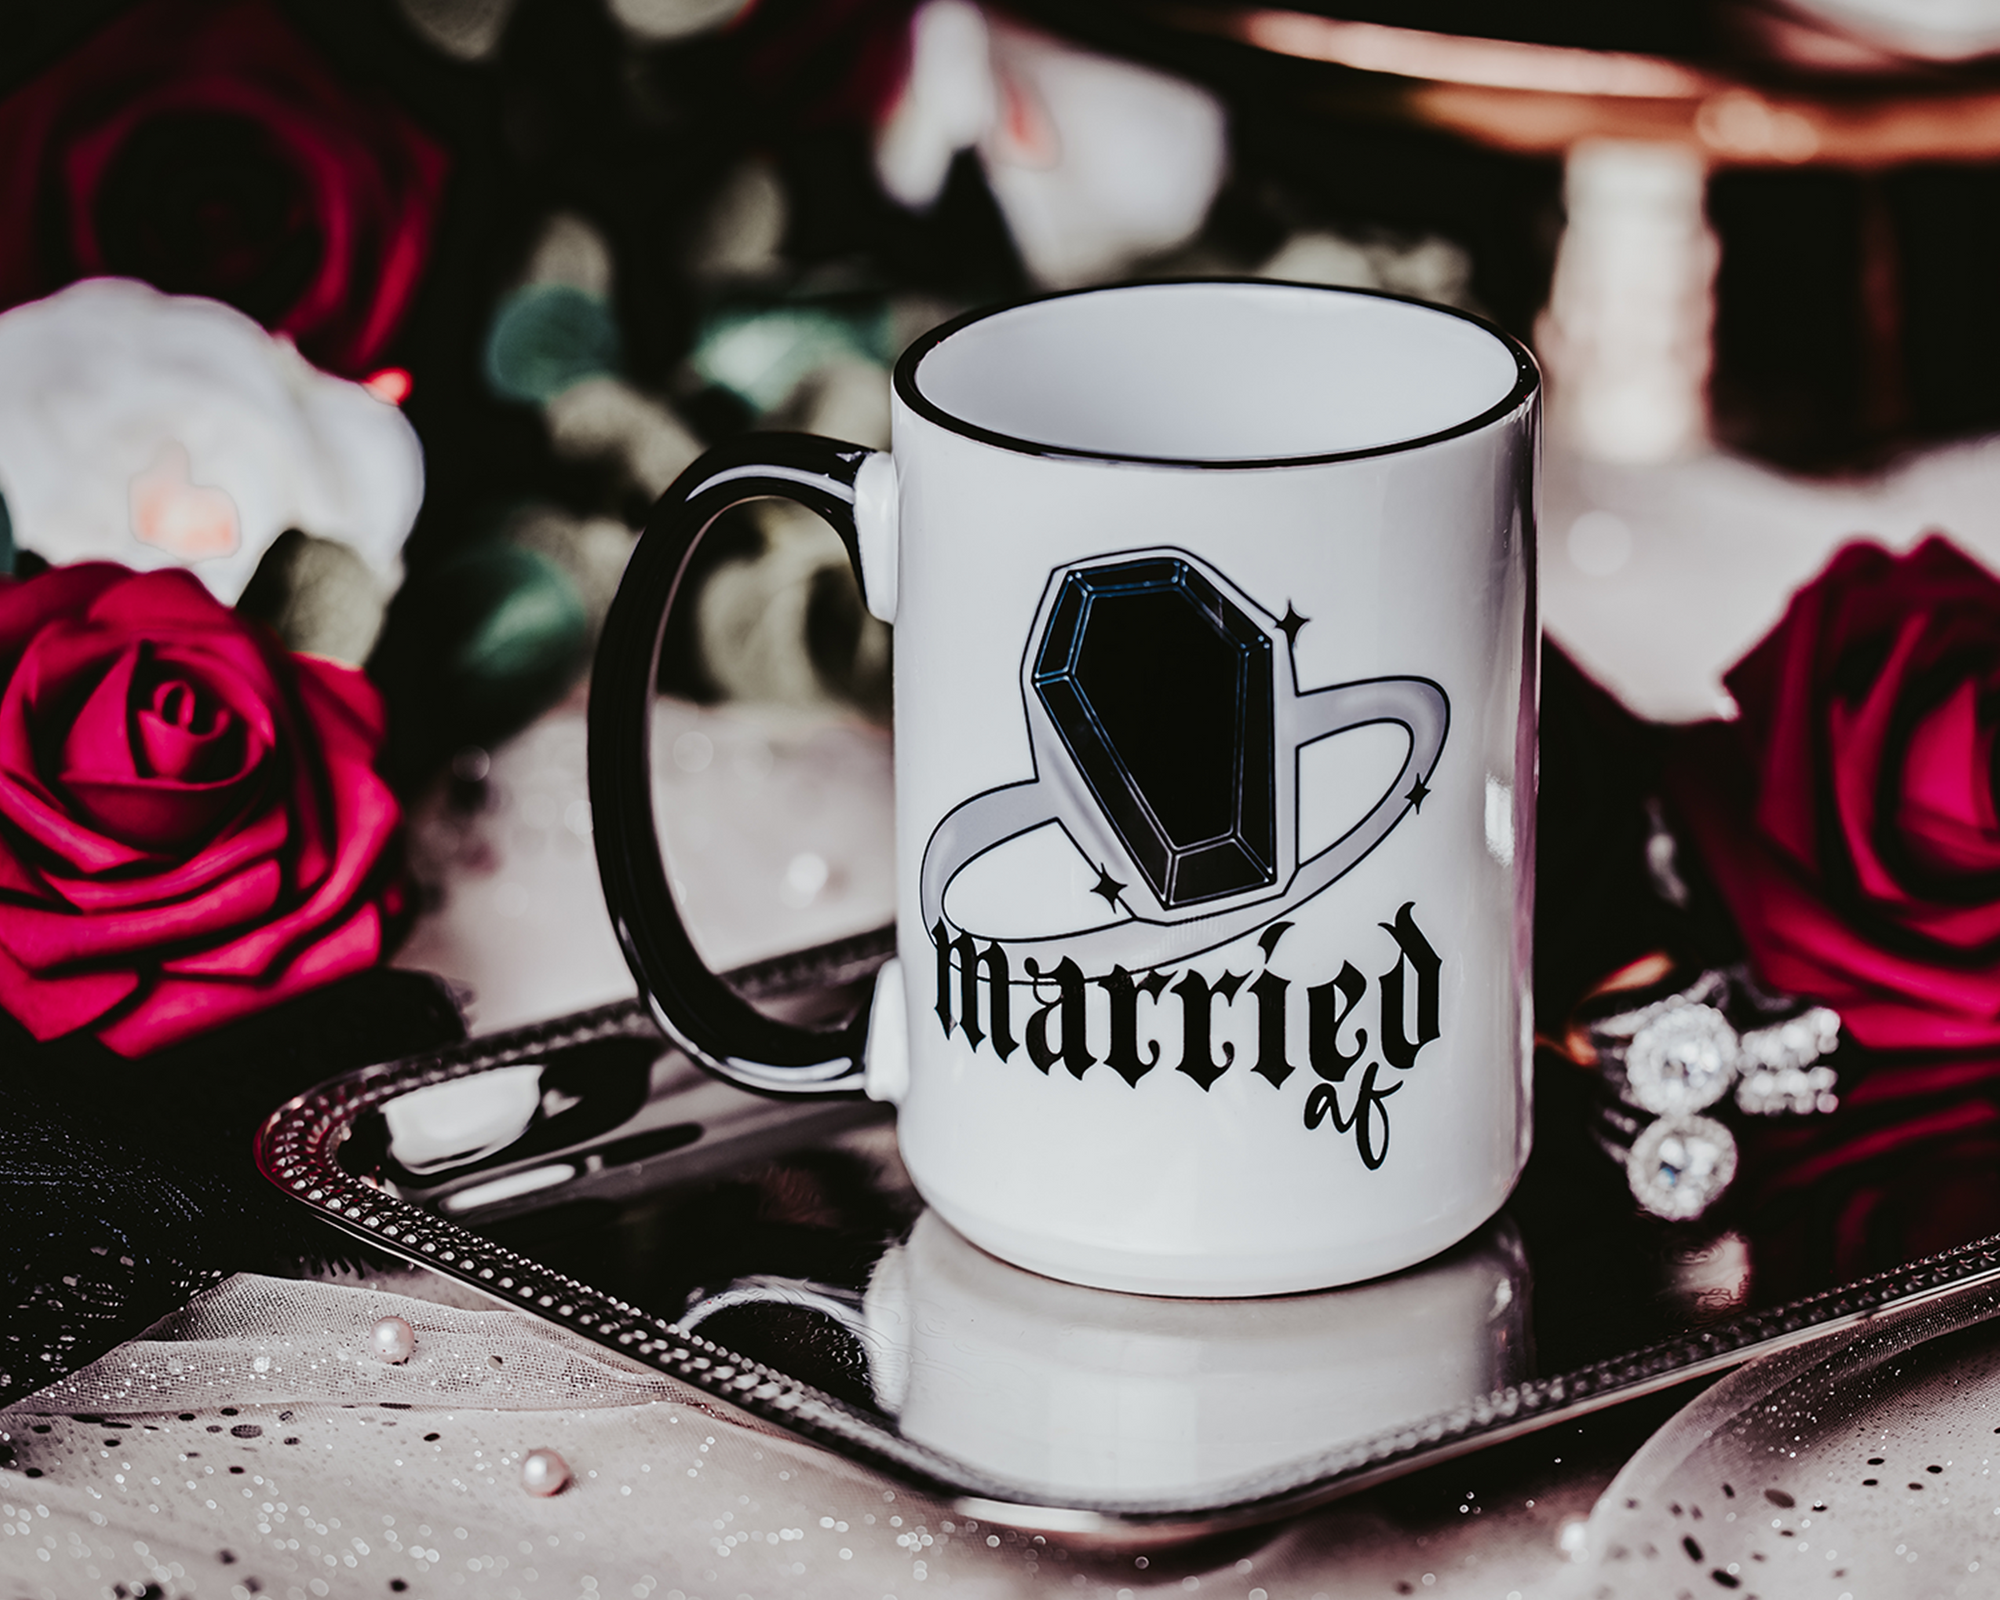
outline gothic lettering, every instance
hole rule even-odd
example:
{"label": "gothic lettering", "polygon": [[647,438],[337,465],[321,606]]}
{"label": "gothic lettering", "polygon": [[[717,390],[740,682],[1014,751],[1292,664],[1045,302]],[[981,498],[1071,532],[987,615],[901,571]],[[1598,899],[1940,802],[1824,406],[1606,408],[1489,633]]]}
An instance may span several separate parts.
{"label": "gothic lettering", "polygon": [[1327,1082],[1340,1083],[1366,1050],[1369,1034],[1357,1026],[1353,1051],[1341,1050],[1337,1033],[1366,994],[1367,980],[1351,963],[1346,962],[1331,981],[1308,989],[1309,1058],[1316,1074]]}
{"label": "gothic lettering", "polygon": [[1258,1059],[1252,1070],[1279,1088],[1295,1069],[1287,1058],[1286,1037],[1287,995],[1289,981],[1270,971],[1268,964],[1285,932],[1293,926],[1290,922],[1280,921],[1270,924],[1257,940],[1267,963],[1266,970],[1249,986],[1258,1004]]}
{"label": "gothic lettering", "polygon": [[[1074,960],[1066,957],[1051,971],[1046,973],[1032,956],[1024,964],[1039,1001],[1044,980],[1055,983],[1057,997],[1041,1005],[1027,1023],[1025,1031],[1027,1049],[1032,1062],[1045,1075],[1056,1060],[1061,1059],[1069,1072],[1080,1080],[1095,1061],[1086,1044],[1086,997],[1084,976]],[[1060,1012],[1060,1047],[1052,1046],[1048,1038],[1052,1014]]]}
{"label": "gothic lettering", "polygon": [[1222,1061],[1218,1064],[1213,1057],[1211,1041],[1212,1006],[1214,997],[1218,995],[1230,1003],[1245,980],[1245,974],[1226,973],[1212,985],[1200,974],[1189,970],[1173,988],[1173,993],[1182,1001],[1182,1058],[1176,1069],[1192,1078],[1205,1092],[1235,1060],[1235,1045],[1227,1041],[1222,1042]]}
{"label": "gothic lettering", "polygon": [[[1321,983],[1271,966],[1290,923],[1274,921],[1257,940],[1266,964],[1255,978],[1229,971],[1214,979],[1190,969],[1132,972],[1117,964],[1106,974],[1087,974],[1068,956],[1050,966],[1031,956],[1022,965],[1035,1008],[1024,1024],[1024,1041],[1033,1066],[1047,1075],[1058,1061],[1079,1081],[1101,1063],[1133,1087],[1163,1063],[1161,1039],[1140,1040],[1139,1001],[1142,994],[1158,1006],[1169,991],[1179,1000],[1181,1054],[1174,1068],[1206,1092],[1237,1062],[1238,1043],[1216,1035],[1216,1003],[1231,1006],[1245,988],[1257,1003],[1254,1072],[1278,1089],[1297,1073],[1287,1051],[1292,990],[1305,988],[1308,1060],[1314,1077],[1303,1106],[1303,1125],[1352,1135],[1356,1153],[1369,1171],[1382,1166],[1391,1144],[1388,1104],[1425,1047],[1440,1037],[1442,960],[1416,922],[1412,901],[1381,926],[1394,942],[1395,963],[1373,982],[1375,1024],[1362,1026],[1371,981],[1349,960]],[[961,1030],[974,1051],[989,1043],[1003,1062],[1016,1050],[1011,1014],[1013,974],[1004,944],[951,933],[941,918],[932,933],[936,956],[936,1014],[947,1038]],[[1105,991],[1108,1029],[1088,1010],[1091,985]],[[1367,1061],[1372,1030],[1380,1059]]]}
{"label": "gothic lettering", "polygon": [[[1440,958],[1416,925],[1412,916],[1413,903],[1404,903],[1393,923],[1380,924],[1395,940],[1400,950],[1395,966],[1380,978],[1382,1053],[1392,1066],[1405,1071],[1413,1067],[1419,1050],[1439,1036],[1439,992]],[[1406,1035],[1406,968],[1415,978],[1415,1038]]]}
{"label": "gothic lettering", "polygon": [[1252,1070],[1278,1088],[1295,1071],[1286,1054],[1286,1000],[1289,982],[1267,969],[1249,986],[1257,1002],[1258,1030],[1258,1059]]}
{"label": "gothic lettering", "polygon": [[988,1036],[979,1019],[979,971],[984,970],[994,1053],[1003,1061],[1009,1058],[1017,1045],[1010,1026],[1010,969],[1003,947],[994,941],[975,954],[975,942],[970,934],[962,933],[954,940],[948,939],[946,925],[941,917],[931,932],[937,954],[937,997],[935,1010],[948,1038],[954,1027],[950,998],[951,965],[956,956],[960,979],[959,1025],[975,1051]]}
{"label": "gothic lettering", "polygon": [[1121,966],[1115,965],[1109,974],[1090,979],[1106,990],[1109,1000],[1110,1024],[1110,1049],[1103,1060],[1132,1086],[1159,1063],[1162,1049],[1157,1041],[1148,1041],[1149,1056],[1142,1060],[1137,1051],[1137,995],[1143,991],[1156,1003],[1170,980],[1170,973],[1154,971],[1137,980]]}

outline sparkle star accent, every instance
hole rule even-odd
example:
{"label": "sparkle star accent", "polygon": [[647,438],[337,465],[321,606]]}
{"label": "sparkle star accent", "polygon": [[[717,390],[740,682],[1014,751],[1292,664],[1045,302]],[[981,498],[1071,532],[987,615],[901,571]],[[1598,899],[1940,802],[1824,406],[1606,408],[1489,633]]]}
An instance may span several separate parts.
{"label": "sparkle star accent", "polygon": [[1100,878],[1091,891],[1104,899],[1110,907],[1115,909],[1118,903],[1118,897],[1126,885],[1112,877],[1106,869],[1100,866]]}
{"label": "sparkle star accent", "polygon": [[1297,613],[1292,604],[1288,600],[1287,613],[1276,625],[1287,638],[1288,647],[1295,646],[1296,636],[1311,619]]}
{"label": "sparkle star accent", "polygon": [[1415,779],[1411,788],[1405,796],[1413,810],[1420,812],[1423,801],[1431,792],[1420,774]]}

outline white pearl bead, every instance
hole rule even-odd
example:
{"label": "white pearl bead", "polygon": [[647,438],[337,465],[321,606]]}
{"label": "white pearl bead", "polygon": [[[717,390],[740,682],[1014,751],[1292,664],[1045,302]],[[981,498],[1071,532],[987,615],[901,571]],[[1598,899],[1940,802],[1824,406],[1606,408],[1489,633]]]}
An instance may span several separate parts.
{"label": "white pearl bead", "polygon": [[571,1482],[571,1472],[563,1458],[553,1450],[537,1449],[528,1453],[523,1460],[521,1474],[523,1487],[532,1495],[547,1497],[557,1495]]}
{"label": "white pearl bead", "polygon": [[371,1330],[370,1343],[374,1356],[387,1364],[401,1364],[408,1361],[414,1352],[416,1344],[415,1334],[409,1323],[401,1317],[390,1316],[377,1321]]}

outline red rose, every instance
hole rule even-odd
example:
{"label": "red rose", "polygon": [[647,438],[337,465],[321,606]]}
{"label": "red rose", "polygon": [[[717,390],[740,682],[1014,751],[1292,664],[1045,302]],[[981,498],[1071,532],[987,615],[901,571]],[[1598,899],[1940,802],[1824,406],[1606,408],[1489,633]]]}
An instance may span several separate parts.
{"label": "red rose", "polygon": [[270,6],[252,1],[151,0],[131,11],[0,105],[0,309],[39,297],[79,277],[111,274],[141,278],[171,292],[204,294],[233,304],[294,340],[318,365],[351,375],[364,374],[382,351],[411,299],[425,256],[447,162],[441,150],[397,109],[353,95]]}
{"label": "red rose", "polygon": [[384,916],[401,906],[387,851],[400,821],[397,802],[372,768],[384,731],[380,698],[359,671],[287,652],[272,634],[238,617],[180,569],[136,575],[118,565],[91,563],[0,586],[0,1005],[42,1040],[87,1027],[119,1054],[138,1055],[373,963],[384,949]]}
{"label": "red rose", "polygon": [[2000,809],[1996,809],[1996,734],[2000,734],[2000,582],[1940,537],[1902,557],[1870,545],[1851,545],[1794,598],[1782,622],[1725,677],[1742,713],[1735,724],[1704,724],[1679,734],[1669,771],[1674,797],[1765,981],[1836,1007],[1853,1038],[1877,1049],[1985,1048],[2000,1044]]}

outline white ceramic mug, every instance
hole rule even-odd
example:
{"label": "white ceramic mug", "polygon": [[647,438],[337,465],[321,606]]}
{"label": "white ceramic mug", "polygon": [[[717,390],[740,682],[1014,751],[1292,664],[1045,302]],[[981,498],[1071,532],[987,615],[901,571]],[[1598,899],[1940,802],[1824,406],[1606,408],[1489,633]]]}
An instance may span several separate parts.
{"label": "white ceramic mug", "polygon": [[[886,455],[803,435],[750,435],[708,453],[666,493],[632,559],[600,646],[589,715],[594,835],[613,925],[662,1026],[700,1061],[743,1084],[778,1093],[868,1092],[899,1104],[899,1142],[917,1188],[952,1226],[994,1255],[1060,1279],[1145,1293],[1223,1297],[1288,1292],[1371,1278],[1429,1257],[1478,1227],[1506,1196],[1528,1152],[1535,674],[1534,528],[1539,380],[1527,351],[1483,320],[1389,296],[1259,281],[1129,285],[1044,298],[946,323],[905,352],[895,371],[894,449]],[[652,814],[645,737],[663,619],[696,540],[728,505],[776,494],[818,510],[849,543],[871,611],[895,625],[898,950],[862,1015],[842,1030],[801,1029],[758,1013],[701,966],[671,901]]]}

